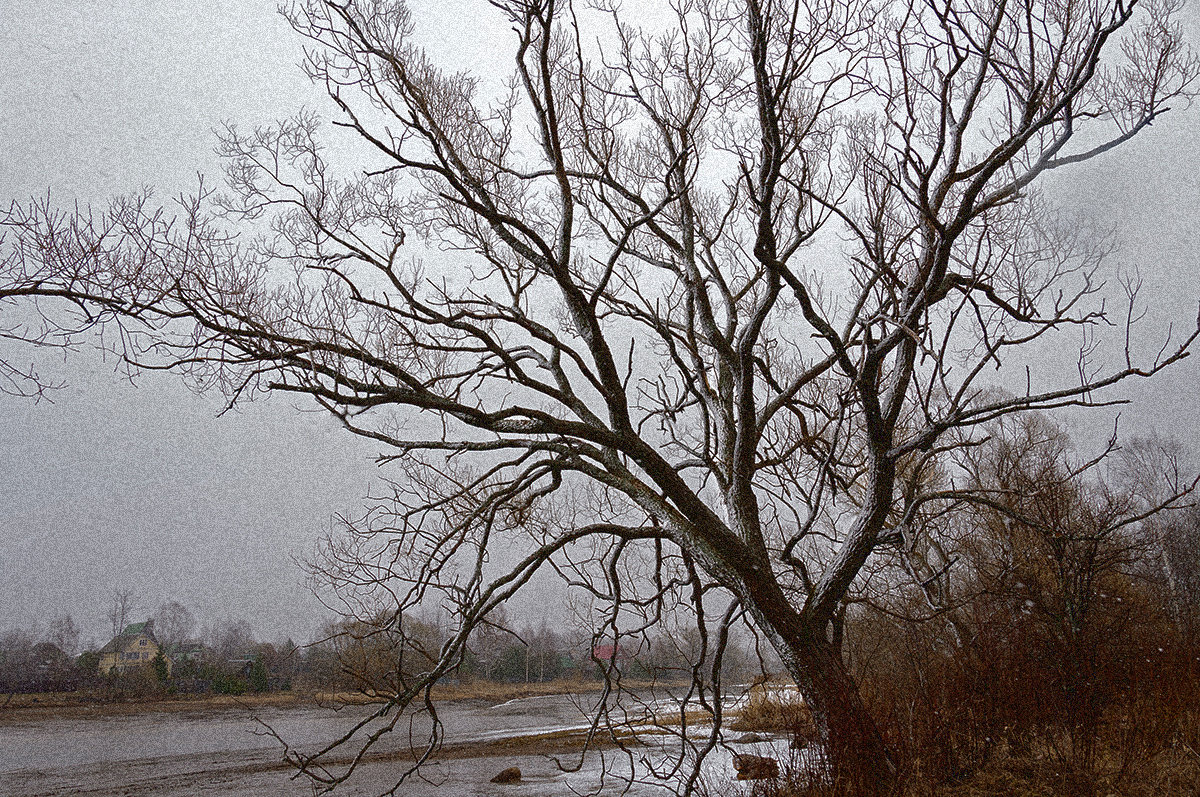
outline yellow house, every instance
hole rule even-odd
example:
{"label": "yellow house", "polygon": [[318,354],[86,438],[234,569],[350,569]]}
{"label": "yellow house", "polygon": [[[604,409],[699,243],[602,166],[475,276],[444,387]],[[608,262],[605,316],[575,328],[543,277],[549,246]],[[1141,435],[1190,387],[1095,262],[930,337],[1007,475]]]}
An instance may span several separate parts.
{"label": "yellow house", "polygon": [[104,673],[114,672],[125,673],[151,664],[160,650],[160,646],[153,633],[153,619],[143,622],[129,625],[121,633],[100,649],[99,672]]}

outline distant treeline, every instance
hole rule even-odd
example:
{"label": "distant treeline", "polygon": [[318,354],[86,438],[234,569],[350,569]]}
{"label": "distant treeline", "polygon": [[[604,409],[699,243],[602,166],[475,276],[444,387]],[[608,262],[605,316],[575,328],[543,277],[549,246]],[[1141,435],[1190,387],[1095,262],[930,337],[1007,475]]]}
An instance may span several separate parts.
{"label": "distant treeline", "polygon": [[[382,695],[403,686],[404,680],[425,671],[436,661],[446,635],[436,622],[383,616],[330,622],[318,639],[300,645],[290,639],[276,643],[258,641],[246,621],[225,622],[206,629],[197,639],[189,636],[195,625],[185,607],[170,601],[149,621],[125,626],[104,646],[92,646],[76,654],[78,635],[70,618],[54,620],[48,631],[12,630],[0,636],[0,693],[26,693],[90,691],[113,696],[198,693],[231,694],[289,690],[320,691],[356,691]],[[478,629],[450,680],[538,683],[564,678],[600,679],[606,666],[617,664],[630,678],[689,678],[701,642],[696,632],[663,633],[634,642],[597,645],[590,632],[565,633],[529,624],[511,631],[501,611],[493,624]],[[762,670],[751,650],[732,646],[725,656],[725,671],[747,679]],[[141,642],[144,655],[127,662],[126,650]]]}

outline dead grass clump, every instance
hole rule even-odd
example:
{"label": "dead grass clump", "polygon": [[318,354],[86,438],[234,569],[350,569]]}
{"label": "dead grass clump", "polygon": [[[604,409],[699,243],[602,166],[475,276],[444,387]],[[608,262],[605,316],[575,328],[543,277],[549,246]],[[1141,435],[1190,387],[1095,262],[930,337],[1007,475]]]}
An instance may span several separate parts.
{"label": "dead grass clump", "polygon": [[804,741],[815,739],[815,728],[810,711],[793,686],[784,684],[773,684],[763,681],[754,684],[750,689],[745,705],[737,712],[736,719],[729,726],[729,730],[747,732],[787,732]]}

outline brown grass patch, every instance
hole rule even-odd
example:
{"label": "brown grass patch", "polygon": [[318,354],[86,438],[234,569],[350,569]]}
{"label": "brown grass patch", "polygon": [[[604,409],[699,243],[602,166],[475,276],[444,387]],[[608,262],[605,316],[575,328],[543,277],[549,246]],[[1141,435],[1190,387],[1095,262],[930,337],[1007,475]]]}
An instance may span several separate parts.
{"label": "brown grass patch", "polygon": [[805,739],[815,738],[815,728],[810,711],[793,685],[784,683],[758,682],[751,686],[746,704],[735,713],[735,720],[728,726],[731,731],[754,732],[788,732]]}

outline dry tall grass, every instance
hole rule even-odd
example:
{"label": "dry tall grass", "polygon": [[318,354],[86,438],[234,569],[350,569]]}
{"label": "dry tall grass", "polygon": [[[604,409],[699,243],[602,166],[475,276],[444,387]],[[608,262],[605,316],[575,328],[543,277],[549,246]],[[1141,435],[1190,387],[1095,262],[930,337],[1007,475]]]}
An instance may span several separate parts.
{"label": "dry tall grass", "polygon": [[787,732],[795,738],[810,739],[815,738],[815,727],[812,720],[811,713],[794,687],[784,682],[776,682],[760,679],[751,686],[745,702],[736,712],[736,718],[728,726],[731,731],[764,732]]}

